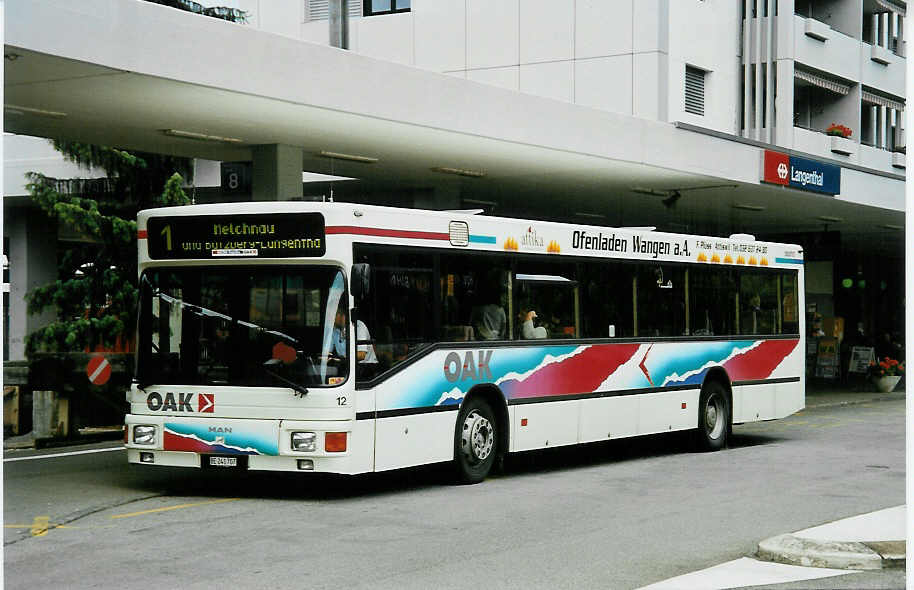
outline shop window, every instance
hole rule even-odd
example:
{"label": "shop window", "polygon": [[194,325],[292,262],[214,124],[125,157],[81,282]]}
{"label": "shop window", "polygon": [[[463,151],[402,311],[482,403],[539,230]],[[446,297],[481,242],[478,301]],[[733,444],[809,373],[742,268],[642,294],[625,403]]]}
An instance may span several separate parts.
{"label": "shop window", "polygon": [[411,0],[363,0],[364,10],[364,17],[407,12],[411,10]]}

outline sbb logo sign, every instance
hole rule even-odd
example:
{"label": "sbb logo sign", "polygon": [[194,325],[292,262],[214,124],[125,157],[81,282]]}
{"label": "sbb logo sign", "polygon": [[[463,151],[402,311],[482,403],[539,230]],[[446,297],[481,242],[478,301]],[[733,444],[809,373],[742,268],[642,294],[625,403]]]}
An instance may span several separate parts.
{"label": "sbb logo sign", "polygon": [[763,180],[766,182],[784,185],[789,185],[789,155],[767,150],[764,153],[764,169]]}
{"label": "sbb logo sign", "polygon": [[783,180],[787,179],[789,172],[787,164],[780,162],[777,167],[777,174],[779,178]]}

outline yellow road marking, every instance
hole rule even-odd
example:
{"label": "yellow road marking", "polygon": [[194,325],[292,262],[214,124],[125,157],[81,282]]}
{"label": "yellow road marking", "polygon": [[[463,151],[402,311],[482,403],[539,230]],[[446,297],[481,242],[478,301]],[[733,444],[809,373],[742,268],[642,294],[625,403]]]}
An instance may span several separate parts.
{"label": "yellow road marking", "polygon": [[36,516],[31,526],[31,535],[37,537],[44,536],[48,533],[49,520],[49,516]]}
{"label": "yellow road marking", "polygon": [[109,518],[116,519],[125,518],[161,512],[200,506],[214,504],[229,502],[238,500],[241,498],[229,498],[227,499],[223,499],[193,503],[189,503],[165,507],[130,513],[114,515]]}
{"label": "yellow road marking", "polygon": [[[55,529],[65,529],[86,528],[88,527],[78,527],[76,526],[48,523],[44,532],[40,535],[35,536],[43,536],[48,531]],[[31,529],[36,525],[32,524],[5,524],[2,528],[25,529]]]}

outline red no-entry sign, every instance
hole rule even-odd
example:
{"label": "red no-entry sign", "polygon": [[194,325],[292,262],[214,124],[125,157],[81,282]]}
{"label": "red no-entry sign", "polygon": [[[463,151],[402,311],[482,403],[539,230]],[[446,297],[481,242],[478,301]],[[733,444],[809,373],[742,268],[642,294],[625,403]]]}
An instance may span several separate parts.
{"label": "red no-entry sign", "polygon": [[90,382],[96,385],[103,385],[108,382],[111,375],[111,366],[105,357],[99,356],[100,357],[95,357],[90,360],[87,367],[87,374]]}

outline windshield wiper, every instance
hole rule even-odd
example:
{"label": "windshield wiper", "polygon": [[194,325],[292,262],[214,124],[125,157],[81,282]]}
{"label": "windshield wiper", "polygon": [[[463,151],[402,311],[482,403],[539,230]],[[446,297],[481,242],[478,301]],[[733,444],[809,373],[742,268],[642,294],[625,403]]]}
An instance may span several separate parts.
{"label": "windshield wiper", "polygon": [[268,359],[263,365],[264,372],[292,388],[296,393],[297,396],[303,397],[309,393],[307,388],[293,381],[282,376],[276,372],[270,369],[270,367],[278,365],[283,362],[279,359]]}

